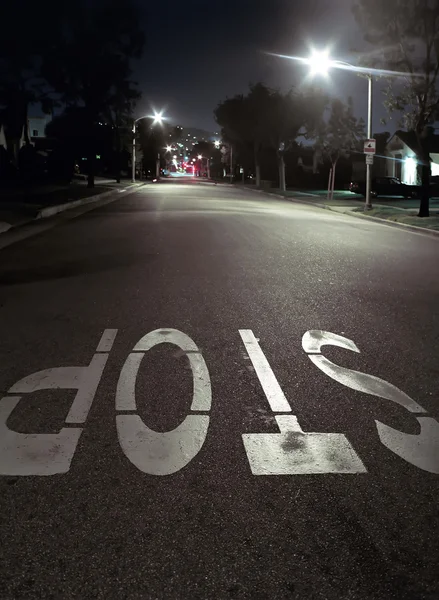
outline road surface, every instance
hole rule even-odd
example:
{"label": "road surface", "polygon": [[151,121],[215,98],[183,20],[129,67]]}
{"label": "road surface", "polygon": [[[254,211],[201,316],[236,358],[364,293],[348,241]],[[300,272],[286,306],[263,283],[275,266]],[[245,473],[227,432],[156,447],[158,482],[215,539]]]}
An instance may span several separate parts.
{"label": "road surface", "polygon": [[45,232],[12,245],[0,251],[1,380],[2,398],[0,402],[1,599],[209,599],[439,599],[439,282],[438,273],[439,239],[225,186],[174,182],[147,186]]}

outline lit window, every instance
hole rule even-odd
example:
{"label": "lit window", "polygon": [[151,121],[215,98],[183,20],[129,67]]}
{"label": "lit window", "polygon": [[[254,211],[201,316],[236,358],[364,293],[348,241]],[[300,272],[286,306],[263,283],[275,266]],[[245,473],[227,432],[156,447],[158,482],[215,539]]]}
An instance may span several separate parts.
{"label": "lit window", "polygon": [[406,184],[413,185],[416,183],[416,177],[417,165],[416,160],[412,157],[407,157],[404,162],[405,162],[404,177],[404,181]]}

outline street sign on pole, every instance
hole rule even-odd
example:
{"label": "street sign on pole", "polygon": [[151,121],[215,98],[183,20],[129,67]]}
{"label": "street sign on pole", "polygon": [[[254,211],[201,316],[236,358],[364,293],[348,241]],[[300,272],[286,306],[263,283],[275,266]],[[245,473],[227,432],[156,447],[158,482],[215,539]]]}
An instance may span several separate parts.
{"label": "street sign on pole", "polygon": [[369,165],[373,165],[374,159],[374,155],[372,154],[366,154],[366,164]]}
{"label": "street sign on pole", "polygon": [[372,154],[372,155],[376,153],[376,140],[374,139],[369,139],[364,141],[364,153],[367,154]]}

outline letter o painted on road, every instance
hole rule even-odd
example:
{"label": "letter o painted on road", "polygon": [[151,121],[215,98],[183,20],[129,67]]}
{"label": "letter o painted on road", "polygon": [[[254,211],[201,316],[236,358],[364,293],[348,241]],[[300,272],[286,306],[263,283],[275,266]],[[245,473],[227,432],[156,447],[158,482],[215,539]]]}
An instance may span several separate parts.
{"label": "letter o painted on road", "polygon": [[[119,442],[125,455],[142,472],[153,475],[169,475],[175,473],[187,465],[200,451],[205,441],[209,424],[209,416],[189,414],[179,426],[169,432],[156,432],[149,428],[137,414],[116,415],[116,425]],[[211,385],[208,369],[200,351],[192,339],[181,331],[174,329],[157,329],[145,335],[135,346],[125,362],[118,381],[116,397],[116,411],[136,411],[135,386],[140,364],[146,352],[158,344],[168,343],[178,346],[188,357],[193,377],[193,397],[191,407],[191,411],[209,411],[211,407]]]}

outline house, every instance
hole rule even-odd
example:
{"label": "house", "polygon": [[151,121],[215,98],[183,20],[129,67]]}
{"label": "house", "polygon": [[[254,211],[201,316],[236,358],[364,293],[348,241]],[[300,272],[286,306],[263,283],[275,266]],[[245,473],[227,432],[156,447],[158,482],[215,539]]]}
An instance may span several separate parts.
{"label": "house", "polygon": [[47,116],[40,117],[28,117],[28,131],[31,138],[42,138],[46,137],[45,130],[47,124],[51,121],[51,117]]}
{"label": "house", "polygon": [[[416,185],[418,181],[417,158],[417,151],[419,147],[415,131],[407,131],[398,130],[388,141],[386,147],[386,175],[397,177],[404,183],[411,185]],[[439,135],[434,134],[432,130],[428,138],[431,164],[431,176],[439,176]]]}

